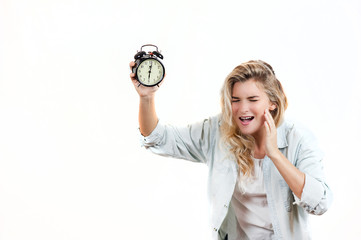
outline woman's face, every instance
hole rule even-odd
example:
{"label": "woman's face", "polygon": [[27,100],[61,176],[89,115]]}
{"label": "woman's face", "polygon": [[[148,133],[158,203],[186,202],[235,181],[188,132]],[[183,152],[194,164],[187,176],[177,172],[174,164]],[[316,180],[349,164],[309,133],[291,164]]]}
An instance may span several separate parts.
{"label": "woman's face", "polygon": [[266,109],[274,110],[276,106],[275,104],[271,103],[261,84],[257,84],[254,79],[250,79],[245,82],[239,82],[235,83],[233,88],[232,95],[232,112],[234,121],[236,122],[240,130],[243,134],[257,136],[264,127],[265,118],[264,115]]}

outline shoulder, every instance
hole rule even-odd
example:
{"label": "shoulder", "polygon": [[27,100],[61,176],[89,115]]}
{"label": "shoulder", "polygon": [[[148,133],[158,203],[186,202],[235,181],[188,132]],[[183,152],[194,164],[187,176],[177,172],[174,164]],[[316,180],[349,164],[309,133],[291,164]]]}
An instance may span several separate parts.
{"label": "shoulder", "polygon": [[308,144],[316,144],[317,141],[316,138],[312,132],[307,126],[303,124],[298,121],[288,119],[284,119],[282,123],[278,128],[277,130],[278,136],[278,141],[283,147],[287,147],[290,144],[301,144],[299,143]]}
{"label": "shoulder", "polygon": [[210,121],[208,122],[218,128],[221,124],[221,114],[217,114],[217,115],[209,117],[207,121]]}
{"label": "shoulder", "polygon": [[203,127],[201,128],[208,128],[214,130],[218,129],[221,123],[221,118],[220,114],[217,115],[208,117],[208,118],[203,119],[203,120],[191,125],[199,125]]}
{"label": "shoulder", "polygon": [[190,136],[193,138],[198,138],[205,139],[205,136],[208,140],[209,138],[210,137],[215,136],[218,134],[219,130],[219,123],[220,119],[219,115],[214,115],[216,116],[207,117],[189,124],[181,126],[175,125],[171,125],[167,124],[167,128],[171,131],[182,137],[183,136]]}

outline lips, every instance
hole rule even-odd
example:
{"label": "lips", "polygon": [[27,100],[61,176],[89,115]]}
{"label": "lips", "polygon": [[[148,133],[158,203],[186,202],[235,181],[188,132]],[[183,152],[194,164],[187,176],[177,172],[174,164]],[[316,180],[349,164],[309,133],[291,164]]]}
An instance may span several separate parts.
{"label": "lips", "polygon": [[252,116],[242,116],[244,117],[239,117],[240,120],[243,125],[247,125],[255,118]]}

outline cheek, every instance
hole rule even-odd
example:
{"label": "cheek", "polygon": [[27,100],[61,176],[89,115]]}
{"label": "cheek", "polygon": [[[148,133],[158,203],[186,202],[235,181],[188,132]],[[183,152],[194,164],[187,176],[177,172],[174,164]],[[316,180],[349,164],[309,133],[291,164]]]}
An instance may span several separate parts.
{"label": "cheek", "polygon": [[252,113],[259,117],[263,117],[265,112],[265,109],[268,107],[262,104],[260,104],[258,105],[253,107],[251,111],[254,112]]}
{"label": "cheek", "polygon": [[235,121],[236,120],[238,113],[238,108],[234,105],[232,105],[232,117]]}
{"label": "cheek", "polygon": [[231,106],[232,110],[232,114],[234,115],[237,111],[237,109],[236,104],[232,104]]}
{"label": "cheek", "polygon": [[264,114],[264,112],[266,108],[266,106],[262,105],[258,106],[257,107],[257,112],[260,114]]}

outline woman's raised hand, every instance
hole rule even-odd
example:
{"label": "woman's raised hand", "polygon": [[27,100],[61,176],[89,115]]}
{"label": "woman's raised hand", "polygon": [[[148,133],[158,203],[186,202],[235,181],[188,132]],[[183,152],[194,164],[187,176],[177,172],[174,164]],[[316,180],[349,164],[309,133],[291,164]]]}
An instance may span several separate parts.
{"label": "woman's raised hand", "polygon": [[[149,87],[143,86],[143,85],[139,83],[135,77],[135,73],[131,72],[130,77],[137,92],[141,98],[145,98],[154,97],[155,92],[157,91],[159,87],[157,86]],[[132,69],[132,68],[136,66],[136,63],[133,61],[132,60],[129,64],[131,71]],[[164,80],[158,85],[160,86],[163,82]]]}

